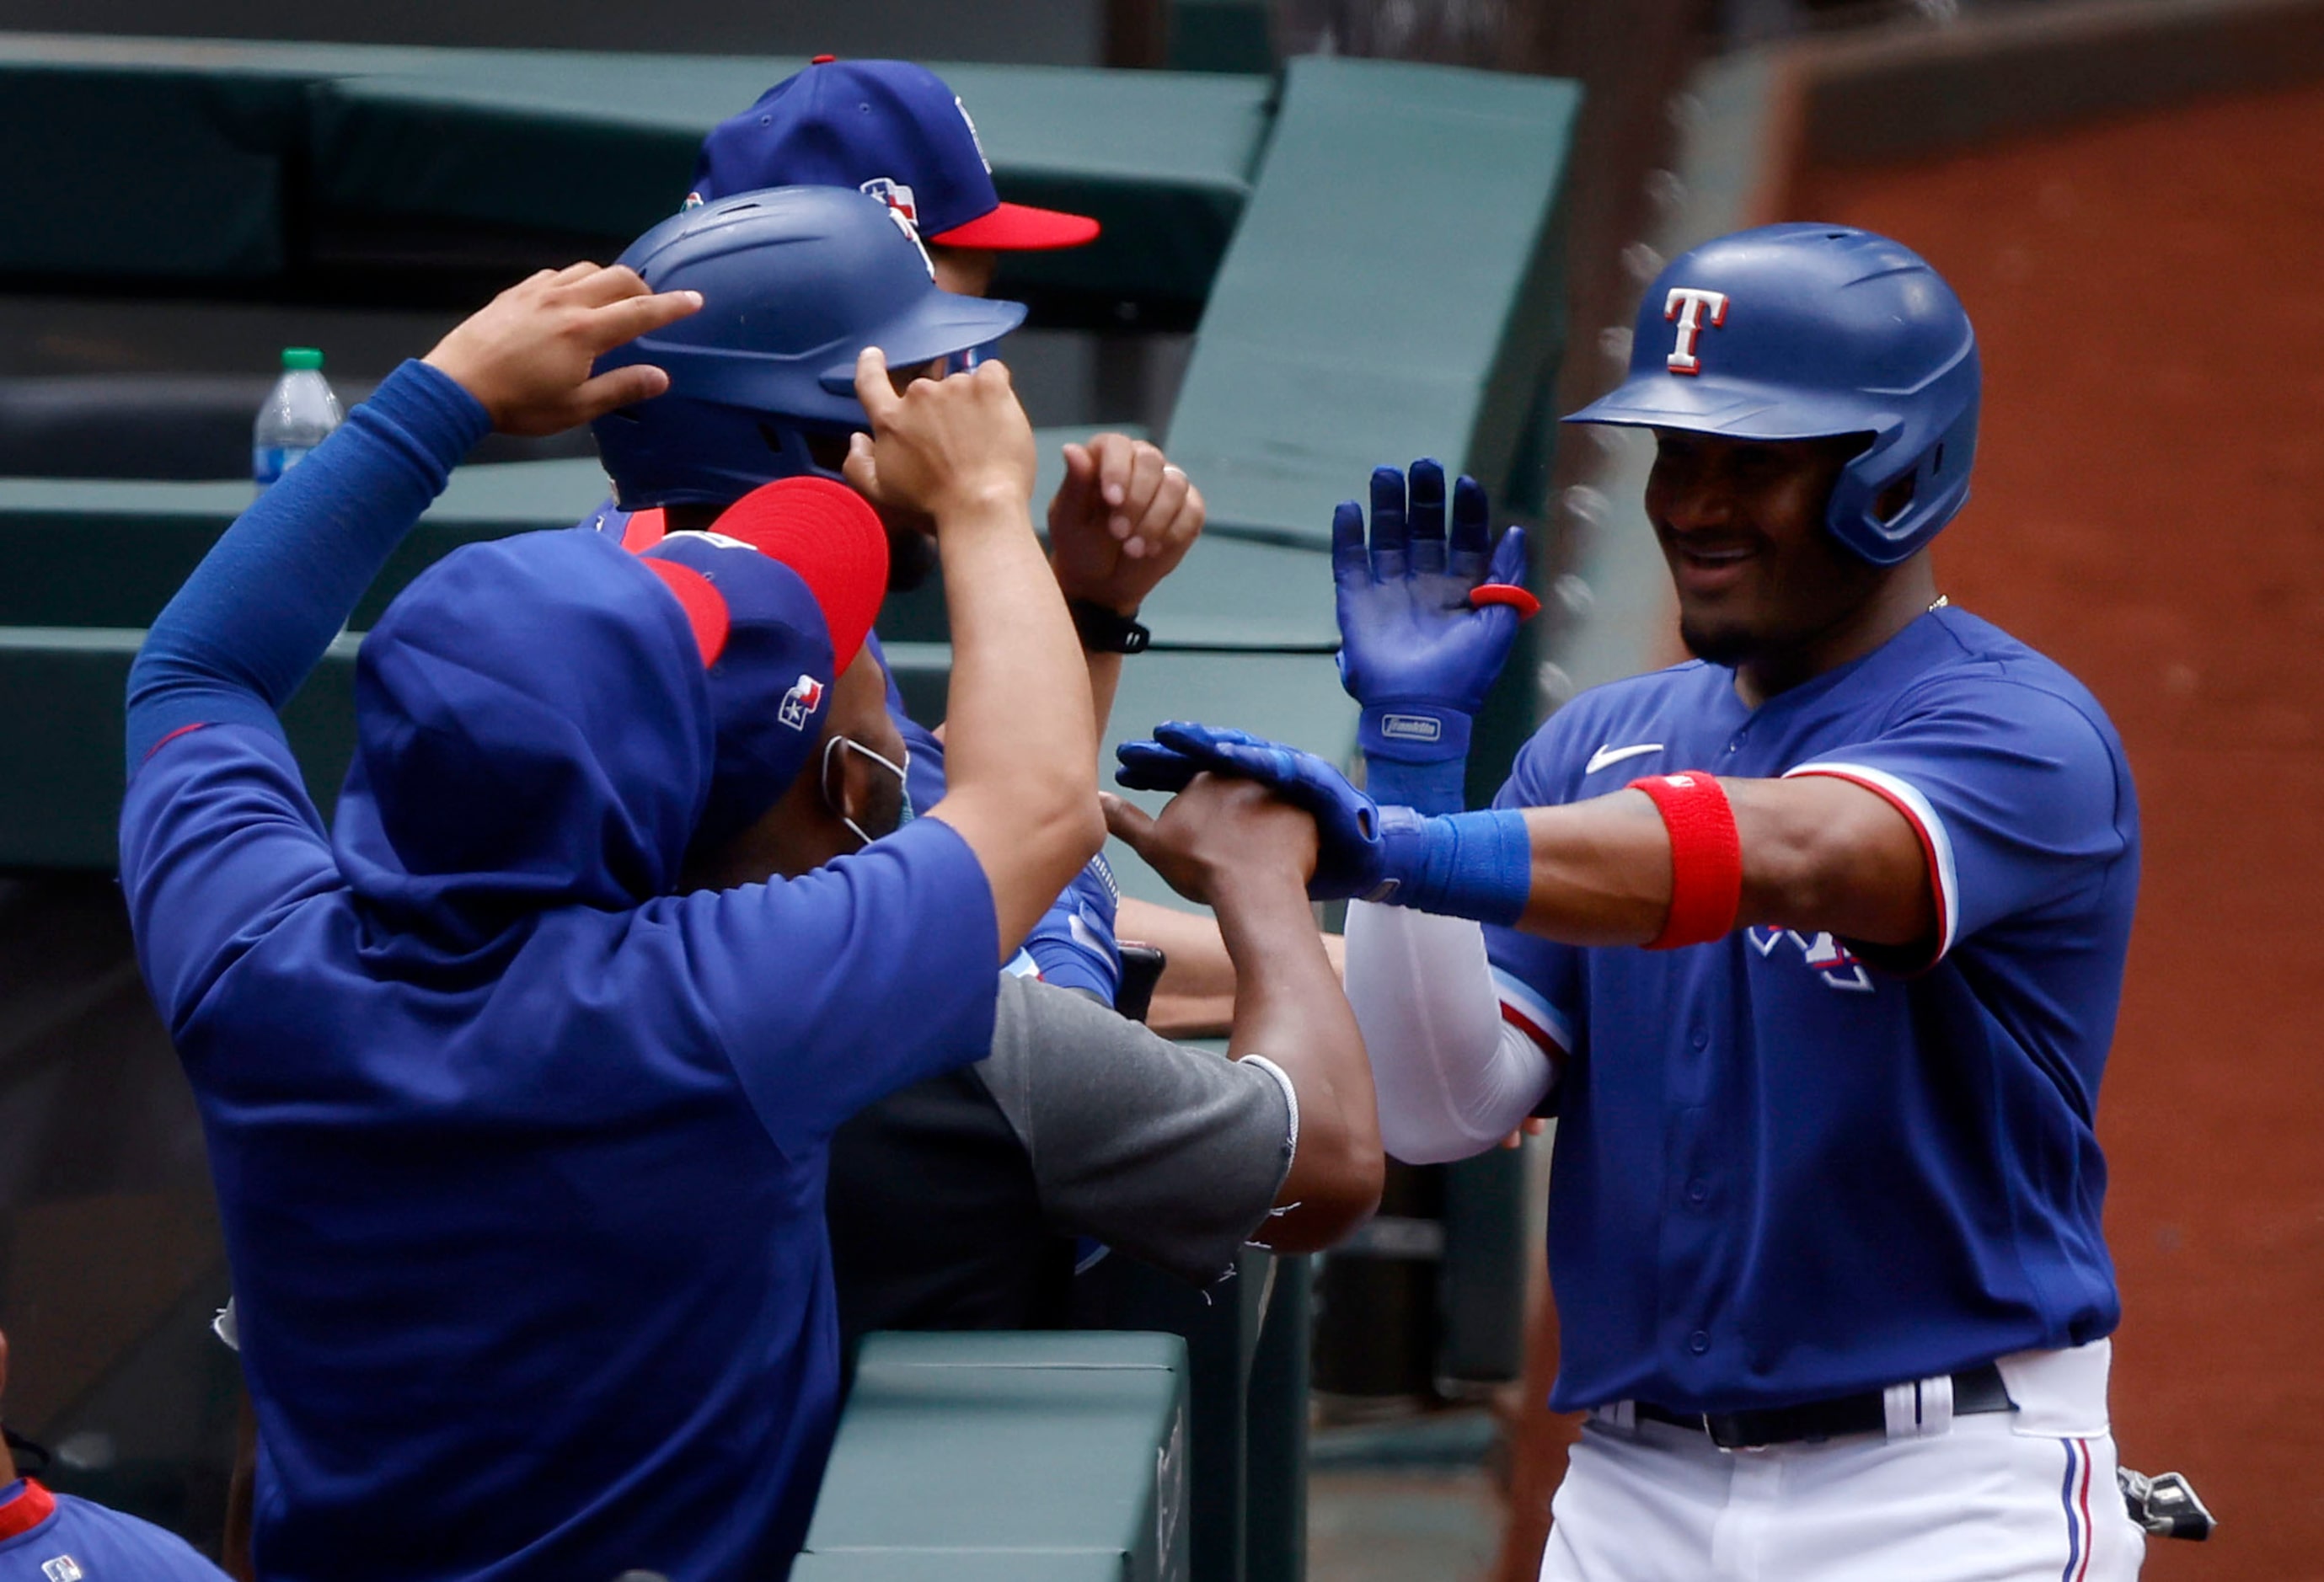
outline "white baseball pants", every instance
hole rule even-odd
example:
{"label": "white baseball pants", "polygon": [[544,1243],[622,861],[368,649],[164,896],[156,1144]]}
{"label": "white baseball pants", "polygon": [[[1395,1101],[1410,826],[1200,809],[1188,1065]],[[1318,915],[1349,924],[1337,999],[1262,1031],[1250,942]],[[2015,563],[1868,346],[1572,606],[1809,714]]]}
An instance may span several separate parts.
{"label": "white baseball pants", "polygon": [[2129,1519],[2116,1482],[2116,1454],[2106,1413],[2107,1342],[1999,1359],[2017,1412],[1971,1415],[1924,1426],[1914,1437],[1849,1436],[1823,1442],[1723,1452],[1704,1433],[1635,1417],[1627,1402],[1592,1411],[1553,1504],[1554,1523],[1540,1572],[1543,1582],[2135,1582],[2145,1536]]}

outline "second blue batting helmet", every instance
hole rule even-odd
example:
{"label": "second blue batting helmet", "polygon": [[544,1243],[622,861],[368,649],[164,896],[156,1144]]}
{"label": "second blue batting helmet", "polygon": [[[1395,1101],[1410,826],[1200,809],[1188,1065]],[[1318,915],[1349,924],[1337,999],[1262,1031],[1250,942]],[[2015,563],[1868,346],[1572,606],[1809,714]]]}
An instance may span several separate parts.
{"label": "second blue batting helmet", "polygon": [[878,198],[844,189],[796,187],[741,193],[685,210],[641,236],[620,258],[658,291],[695,290],[705,298],[702,310],[605,354],[595,371],[643,363],[664,368],[671,380],[668,393],[598,418],[592,428],[621,506],[630,510],[683,502],[725,504],[779,477],[836,474],[810,455],[806,436],[868,428],[853,384],[860,350],[877,345],[897,369],[963,355],[1015,328],[1026,316],[1024,305],[951,295],[936,287],[926,252],[908,223]]}
{"label": "second blue batting helmet", "polygon": [[[1902,562],[1931,540],[1965,502],[1977,433],[1981,379],[1973,328],[1959,298],[1927,262],[1895,241],[1862,230],[1827,225],[1787,224],[1747,230],[1712,240],[1674,259],[1649,286],[1634,329],[1628,378],[1618,389],[1564,420],[1687,430],[1756,441],[1868,434],[1871,443],[1847,464],[1834,488],[1826,518],[1831,533],[1852,552],[1878,566]],[[1884,518],[1877,503],[1895,483],[1910,476],[1910,499]]]}

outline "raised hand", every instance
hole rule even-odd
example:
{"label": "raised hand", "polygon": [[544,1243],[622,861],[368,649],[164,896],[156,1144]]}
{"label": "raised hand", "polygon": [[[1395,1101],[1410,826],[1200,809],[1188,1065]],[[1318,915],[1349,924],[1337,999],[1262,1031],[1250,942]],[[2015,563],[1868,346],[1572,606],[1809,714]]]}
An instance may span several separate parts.
{"label": "raised hand", "polygon": [[1405,474],[1385,466],[1373,471],[1369,543],[1362,508],[1351,500],[1336,508],[1333,525],[1333,566],[1342,645],[1339,661],[1343,687],[1363,706],[1358,737],[1383,799],[1411,803],[1428,812],[1455,811],[1460,805],[1460,780],[1472,720],[1508,654],[1532,600],[1517,587],[1526,564],[1523,529],[1512,528],[1493,546],[1486,492],[1466,475],[1453,486],[1449,535],[1443,468],[1434,460],[1421,459]]}
{"label": "raised hand", "polygon": [[1202,530],[1206,515],[1203,497],[1181,469],[1168,463],[1157,446],[1118,434],[1101,434],[1085,444],[1067,443],[1063,449],[1067,473],[1048,509],[1052,563],[1067,599],[1086,600],[1125,615],[1134,614],[1148,593],[1180,563]]}
{"label": "raised hand", "polygon": [[657,294],[630,268],[579,262],[558,271],[544,270],[505,290],[446,336],[424,360],[457,382],[490,412],[497,430],[512,435],[544,436],[583,424],[610,410],[662,394],[670,382],[662,369],[634,363],[592,377],[593,363],[604,353],[699,310],[703,298],[694,290]]}
{"label": "raised hand", "polygon": [[912,381],[899,392],[890,382],[883,353],[867,346],[858,358],[855,389],[872,426],[871,434],[853,434],[844,470],[849,481],[877,505],[929,518],[941,537],[947,514],[997,503],[1015,512],[1028,512],[1037,461],[1031,429],[1003,363],[989,360],[969,373]]}

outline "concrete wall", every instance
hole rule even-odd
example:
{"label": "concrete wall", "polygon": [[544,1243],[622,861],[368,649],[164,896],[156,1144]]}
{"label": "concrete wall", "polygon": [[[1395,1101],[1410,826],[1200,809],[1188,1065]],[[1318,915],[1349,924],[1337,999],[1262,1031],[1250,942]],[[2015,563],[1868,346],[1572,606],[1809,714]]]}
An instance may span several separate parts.
{"label": "concrete wall", "polygon": [[1899,29],[1803,43],[1784,56],[1796,81],[1798,159],[1830,165],[1887,163],[2108,115],[2147,111],[2203,95],[2262,89],[2324,78],[2324,5],[2317,0],[2070,0],[1992,13],[1950,27]]}

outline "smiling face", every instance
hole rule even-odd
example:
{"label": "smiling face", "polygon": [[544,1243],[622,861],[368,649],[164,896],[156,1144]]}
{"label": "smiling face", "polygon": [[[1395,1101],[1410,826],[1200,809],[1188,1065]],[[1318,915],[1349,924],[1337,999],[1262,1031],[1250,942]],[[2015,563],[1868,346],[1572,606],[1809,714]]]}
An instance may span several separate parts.
{"label": "smiling face", "polygon": [[1866,608],[1888,575],[1849,552],[1827,529],[1823,520],[1833,485],[1848,461],[1864,448],[1865,436],[1779,441],[1750,441],[1658,428],[1657,455],[1645,494],[1646,508],[1674,578],[1680,609],[1682,636],[1691,653],[1729,667],[1776,663],[1814,648]]}

